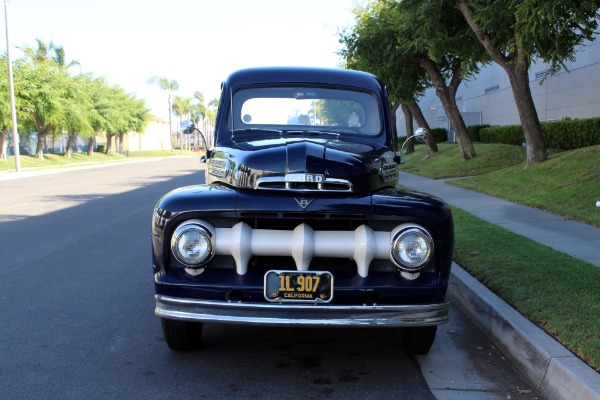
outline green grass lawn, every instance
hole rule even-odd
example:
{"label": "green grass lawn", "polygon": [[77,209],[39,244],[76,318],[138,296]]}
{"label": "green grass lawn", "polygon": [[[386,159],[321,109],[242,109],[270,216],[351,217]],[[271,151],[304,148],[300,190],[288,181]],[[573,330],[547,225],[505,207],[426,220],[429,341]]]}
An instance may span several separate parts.
{"label": "green grass lawn", "polygon": [[425,159],[426,149],[424,145],[415,146],[415,153],[403,156],[404,163],[400,170],[436,179],[466,177],[480,175],[519,164],[524,162],[526,154],[523,147],[498,144],[474,144],[478,156],[467,162],[462,160],[457,144],[438,143],[439,152],[436,156]]}
{"label": "green grass lawn", "polygon": [[456,240],[454,258],[457,263],[529,319],[535,323],[567,347],[594,368],[600,369],[600,268],[574,258],[492,224],[479,219],[457,208],[453,208]]}
{"label": "green grass lawn", "polygon": [[454,179],[448,183],[514,202],[549,211],[568,218],[600,227],[600,210],[595,205],[600,198],[600,145],[566,152],[551,152],[548,161],[525,169],[525,150],[519,146],[512,146],[497,144],[475,144],[477,157],[466,162],[461,159],[457,144],[438,144],[439,152],[436,156],[424,160],[425,146],[417,146],[417,152],[404,157],[406,162],[401,166],[402,170],[436,179],[466,177],[462,179]]}

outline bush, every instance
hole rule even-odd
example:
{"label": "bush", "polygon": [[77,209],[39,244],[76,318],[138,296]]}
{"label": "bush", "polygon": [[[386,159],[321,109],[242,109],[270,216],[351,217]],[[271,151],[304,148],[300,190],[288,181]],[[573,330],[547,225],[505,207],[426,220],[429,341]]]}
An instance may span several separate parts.
{"label": "bush", "polygon": [[[576,119],[572,120],[568,119],[554,122],[543,122],[541,125],[545,143],[547,148],[551,148],[565,150],[570,150],[597,145],[600,145],[600,118],[590,118],[588,119]],[[520,145],[525,142],[523,130],[521,125],[513,125],[509,126],[500,126],[483,128],[479,131],[480,141],[484,143],[500,143],[512,145]]]}
{"label": "bush", "polygon": [[484,128],[490,127],[490,125],[488,124],[485,124],[481,125],[472,125],[467,127],[467,133],[471,141],[476,142],[480,142],[480,130]]}
{"label": "bush", "polygon": [[600,118],[565,120],[554,122],[548,122],[542,123],[542,128],[546,145],[549,148],[553,148],[565,150],[572,150],[584,147],[592,146],[600,144]]}
{"label": "bush", "polygon": [[434,137],[436,143],[444,142],[447,141],[447,132],[445,128],[432,128],[429,133]]}
{"label": "bush", "polygon": [[514,145],[521,145],[524,141],[524,133],[521,125],[511,125],[507,126],[497,126],[484,128],[479,131],[480,141],[484,143],[500,143]]}

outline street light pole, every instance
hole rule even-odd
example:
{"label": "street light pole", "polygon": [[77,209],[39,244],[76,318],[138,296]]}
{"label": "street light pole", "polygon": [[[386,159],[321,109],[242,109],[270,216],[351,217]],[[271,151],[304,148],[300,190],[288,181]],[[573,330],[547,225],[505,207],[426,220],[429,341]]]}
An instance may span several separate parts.
{"label": "street light pole", "polygon": [[10,55],[9,29],[8,25],[8,21],[7,0],[4,0],[5,16],[6,37],[7,47],[7,58],[8,72],[9,86],[11,110],[12,131],[16,173],[20,171],[20,154],[19,145],[20,141],[17,126],[16,109],[14,91],[14,85],[12,67],[12,63]]}

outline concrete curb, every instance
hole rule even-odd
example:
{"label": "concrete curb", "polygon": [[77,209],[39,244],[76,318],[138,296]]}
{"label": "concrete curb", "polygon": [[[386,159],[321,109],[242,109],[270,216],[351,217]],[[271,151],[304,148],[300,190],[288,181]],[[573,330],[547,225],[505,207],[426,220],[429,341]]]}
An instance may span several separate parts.
{"label": "concrete curb", "polygon": [[493,342],[531,381],[541,393],[553,400],[571,400],[575,399],[600,400],[600,375],[545,332],[524,317],[456,264],[453,264],[448,293],[449,299],[460,307]]}

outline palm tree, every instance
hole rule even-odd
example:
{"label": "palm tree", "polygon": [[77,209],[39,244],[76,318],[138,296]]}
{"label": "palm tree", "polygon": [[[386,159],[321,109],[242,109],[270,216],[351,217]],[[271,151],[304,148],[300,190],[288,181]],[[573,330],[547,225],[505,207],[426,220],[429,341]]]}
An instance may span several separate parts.
{"label": "palm tree", "polygon": [[199,91],[195,91],[193,95],[193,97],[198,103],[198,108],[202,117],[206,116],[205,115],[206,110],[206,106],[204,103],[204,97],[203,93]]}
{"label": "palm tree", "polygon": [[35,62],[45,62],[49,61],[54,63],[63,69],[67,69],[73,66],[79,66],[80,64],[78,61],[74,60],[67,64],[64,47],[55,45],[52,41],[46,43],[42,39],[36,38],[37,48],[27,47],[23,48],[23,51],[28,58]]}
{"label": "palm tree", "polygon": [[200,124],[202,120],[206,117],[206,113],[207,109],[204,101],[204,97],[203,93],[199,91],[195,91],[193,94],[193,97],[197,102],[194,107],[194,114],[193,116],[194,122],[197,126],[201,126]]}
{"label": "palm tree", "polygon": [[172,124],[173,102],[173,93],[179,89],[179,83],[175,80],[170,80],[165,77],[152,76],[147,83],[152,84],[157,84],[161,90],[166,90],[168,94],[169,118],[170,137],[171,143],[171,149],[174,150],[172,134],[173,132]]}
{"label": "palm tree", "polygon": [[204,121],[204,130],[206,134],[208,143],[214,144],[214,128],[216,121],[216,116],[219,105],[219,100],[215,98],[209,102],[205,112]]}
{"label": "palm tree", "polygon": [[[173,100],[173,111],[175,115],[179,117],[179,123],[180,125],[183,119],[188,117],[191,112],[191,108],[192,98],[184,98],[180,96],[176,96]],[[183,149],[184,145],[181,132],[179,132],[179,140],[180,148]]]}
{"label": "palm tree", "polygon": [[29,47],[25,47],[22,49],[25,55],[34,61],[45,61],[51,59],[51,53],[54,51],[55,47],[52,41],[47,43],[40,39],[36,37],[37,47],[36,49]]}
{"label": "palm tree", "polygon": [[55,52],[54,60],[61,68],[65,68],[68,69],[71,67],[76,66],[80,66],[80,63],[78,61],[74,60],[70,61],[67,65],[66,60],[65,51],[63,46],[59,46],[54,48],[54,54]]}

